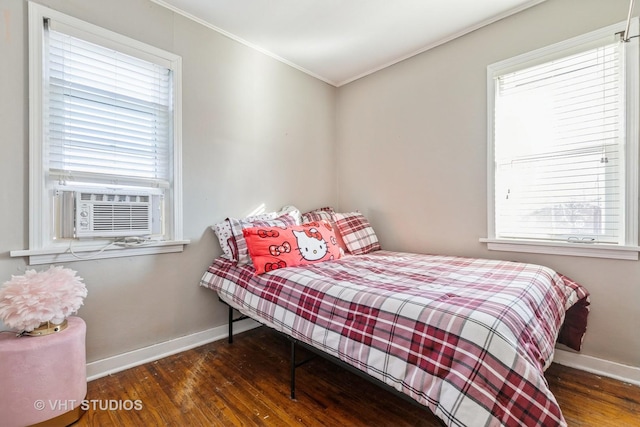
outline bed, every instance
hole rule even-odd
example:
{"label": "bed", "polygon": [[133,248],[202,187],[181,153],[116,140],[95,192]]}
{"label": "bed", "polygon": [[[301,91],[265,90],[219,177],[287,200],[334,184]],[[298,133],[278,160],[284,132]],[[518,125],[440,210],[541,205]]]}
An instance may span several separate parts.
{"label": "bed", "polygon": [[216,292],[221,300],[244,315],[334,358],[383,383],[429,409],[448,426],[561,426],[566,425],[561,410],[544,377],[544,371],[552,362],[556,341],[579,351],[586,328],[589,300],[588,290],[568,278],[544,266],[504,261],[385,251],[374,245],[374,249],[322,262],[279,268],[256,275],[259,266],[222,257],[215,259],[202,277],[200,284]]}

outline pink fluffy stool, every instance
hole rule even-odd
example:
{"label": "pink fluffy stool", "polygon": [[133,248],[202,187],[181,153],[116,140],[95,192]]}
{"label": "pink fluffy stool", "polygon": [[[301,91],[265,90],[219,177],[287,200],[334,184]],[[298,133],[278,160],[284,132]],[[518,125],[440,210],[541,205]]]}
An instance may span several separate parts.
{"label": "pink fluffy stool", "polygon": [[1,425],[7,427],[22,427],[37,424],[45,426],[66,426],[80,418],[84,412],[82,402],[87,393],[85,340],[86,324],[80,317],[69,317],[67,329],[45,336],[31,337],[5,333],[0,334],[0,403]]}

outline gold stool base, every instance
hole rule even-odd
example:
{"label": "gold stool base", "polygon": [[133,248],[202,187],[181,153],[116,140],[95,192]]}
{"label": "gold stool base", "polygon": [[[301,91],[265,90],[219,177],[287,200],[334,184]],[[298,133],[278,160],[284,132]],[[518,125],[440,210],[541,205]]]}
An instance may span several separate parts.
{"label": "gold stool base", "polygon": [[62,323],[58,324],[54,324],[50,322],[44,322],[37,328],[30,332],[25,331],[20,334],[22,336],[33,336],[31,337],[39,336],[43,336],[59,332],[67,328],[68,323],[66,318]]}

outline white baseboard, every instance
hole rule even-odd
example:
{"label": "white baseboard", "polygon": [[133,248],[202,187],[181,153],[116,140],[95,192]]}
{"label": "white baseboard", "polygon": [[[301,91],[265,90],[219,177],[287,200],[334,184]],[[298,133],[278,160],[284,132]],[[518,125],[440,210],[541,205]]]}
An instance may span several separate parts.
{"label": "white baseboard", "polygon": [[598,375],[612,378],[624,382],[640,386],[640,368],[605,360],[560,349],[555,349],[554,362],[566,366],[592,373]]}
{"label": "white baseboard", "polygon": [[[224,325],[182,337],[163,342],[146,347],[96,361],[87,363],[87,380],[89,381],[153,361],[212,342],[228,337],[228,325]],[[245,319],[234,324],[234,334],[246,331],[260,326],[260,324],[250,319]]]}

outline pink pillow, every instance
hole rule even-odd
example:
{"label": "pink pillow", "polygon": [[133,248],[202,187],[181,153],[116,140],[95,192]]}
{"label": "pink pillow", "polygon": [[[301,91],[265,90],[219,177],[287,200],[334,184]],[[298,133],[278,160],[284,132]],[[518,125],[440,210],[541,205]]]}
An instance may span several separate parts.
{"label": "pink pillow", "polygon": [[295,217],[289,214],[285,214],[274,219],[254,221],[250,222],[233,218],[229,218],[233,238],[230,243],[233,247],[231,249],[238,266],[244,265],[250,263],[251,261],[247,248],[247,244],[244,237],[243,232],[244,229],[254,227],[286,227],[290,225],[295,225],[296,221]]}
{"label": "pink pillow", "polygon": [[247,228],[243,230],[244,237],[247,244],[249,254],[256,270],[256,274],[260,274],[281,268],[316,263],[340,258],[341,252],[337,242],[333,228],[328,221],[318,221],[297,226],[281,227],[257,227]]}
{"label": "pink pillow", "polygon": [[347,248],[351,254],[356,255],[364,254],[381,249],[378,239],[375,232],[366,218],[360,212],[352,212],[350,213],[335,213],[334,215],[337,227]]}

